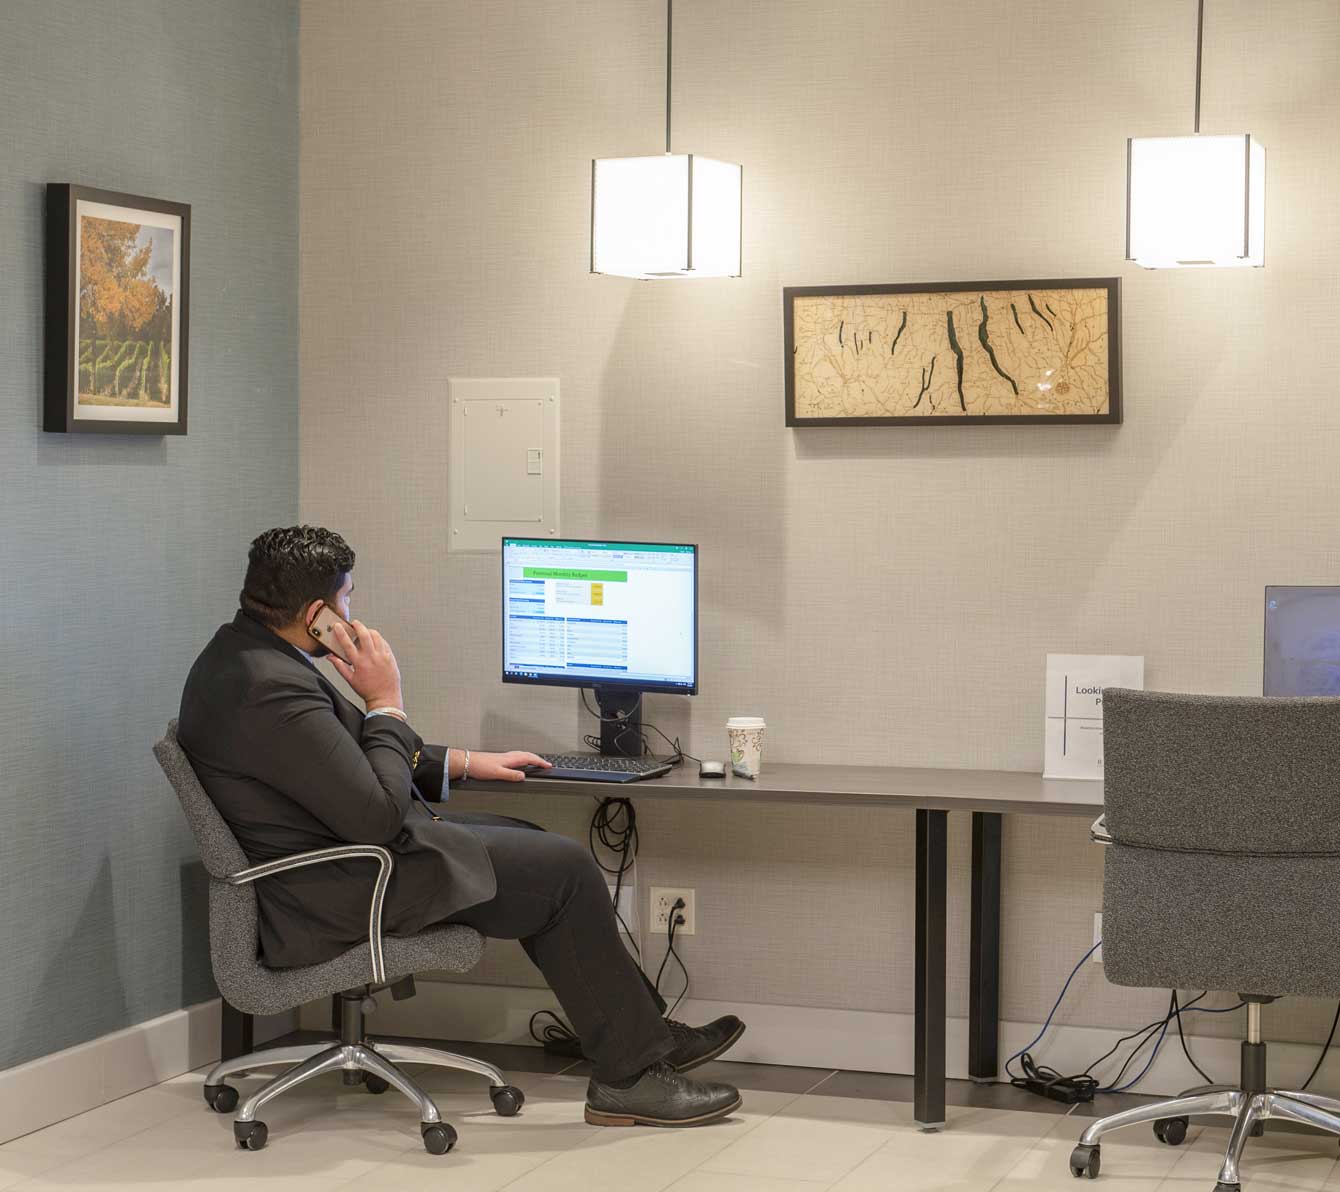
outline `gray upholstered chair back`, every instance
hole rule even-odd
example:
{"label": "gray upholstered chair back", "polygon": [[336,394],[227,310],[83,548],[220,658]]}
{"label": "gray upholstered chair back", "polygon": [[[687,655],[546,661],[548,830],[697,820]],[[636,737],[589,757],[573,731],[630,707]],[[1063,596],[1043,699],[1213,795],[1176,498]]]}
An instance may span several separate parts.
{"label": "gray upholstered chair back", "polygon": [[[370,951],[365,942],[324,963],[292,969],[269,969],[259,957],[259,909],[254,885],[232,885],[223,879],[251,865],[233,833],[201,785],[190,762],[177,741],[175,719],[152,750],[177,795],[196,840],[205,867],[210,876],[209,919],[211,961],[218,989],[231,1005],[248,1014],[276,1014],[321,997],[369,983],[372,979]],[[386,939],[385,958],[388,979],[430,970],[465,972],[477,965],[483,950],[483,937],[469,927],[455,925],[430,928],[410,937]]]}
{"label": "gray upholstered chair back", "polygon": [[275,1005],[261,994],[266,971],[259,961],[259,912],[254,885],[232,886],[222,879],[247,868],[250,863],[233,833],[202,786],[190,762],[176,739],[177,720],[170,721],[164,737],[153,745],[153,752],[178,797],[197,844],[203,864],[210,877],[209,912],[211,962],[220,991],[233,1006],[250,1013],[275,1013],[292,1007]]}
{"label": "gray upholstered chair back", "polygon": [[177,723],[175,719],[170,721],[165,736],[153,746],[154,754],[176,793],[197,843],[204,866],[212,878],[221,879],[247,868],[249,861],[233,833],[201,785],[189,760],[177,741]]}
{"label": "gray upholstered chair back", "polygon": [[1119,985],[1208,989],[1271,995],[1340,996],[1340,949],[1335,948],[1334,893],[1340,881],[1340,699],[1221,697],[1109,689],[1104,694],[1105,823],[1115,842],[1105,853],[1103,952],[1106,977]]}

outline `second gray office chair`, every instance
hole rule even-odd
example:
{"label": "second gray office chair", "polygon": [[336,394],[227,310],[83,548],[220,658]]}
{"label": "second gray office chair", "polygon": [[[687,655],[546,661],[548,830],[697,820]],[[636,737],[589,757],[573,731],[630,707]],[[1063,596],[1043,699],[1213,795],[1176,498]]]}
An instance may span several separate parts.
{"label": "second gray office chair", "polygon": [[[221,993],[230,1005],[247,1014],[277,1014],[314,1000],[340,995],[340,1040],[265,1049],[219,1062],[205,1079],[204,1096],[211,1109],[224,1114],[236,1107],[239,1095],[224,1079],[277,1065],[287,1069],[244,1100],[233,1124],[238,1147],[258,1151],[267,1141],[268,1127],[255,1116],[266,1101],[319,1074],[341,1070],[347,1083],[361,1083],[374,1094],[393,1086],[418,1106],[424,1144],[429,1153],[444,1154],[456,1143],[456,1132],[441,1116],[431,1097],[395,1064],[412,1063],[466,1070],[487,1078],[495,1111],[504,1117],[518,1113],[525,1098],[494,1066],[470,1057],[431,1048],[376,1041],[365,1037],[364,1014],[373,991],[402,985],[414,973],[429,970],[464,972],[476,965],[482,953],[483,937],[467,926],[434,927],[410,937],[382,937],[382,908],[395,857],[383,846],[352,844],[312,851],[253,866],[200,783],[177,739],[175,719],[153,749],[182,805],[209,876],[209,918],[212,967]],[[252,882],[282,871],[349,857],[368,859],[369,940],[325,963],[289,969],[269,969],[259,959],[258,905]]]}
{"label": "second gray office chair", "polygon": [[1239,1192],[1239,1164],[1247,1141],[1266,1119],[1284,1119],[1340,1135],[1340,1101],[1315,1094],[1272,1089],[1266,1085],[1266,1049],[1261,1037],[1261,1006],[1285,995],[1340,999],[1340,953],[1334,934],[1334,897],[1340,878],[1340,700],[1202,696],[1109,689],[1104,694],[1105,813],[1094,826],[1094,839],[1105,845],[1103,947],[1106,978],[1117,985],[1236,992],[1248,1005],[1239,1085],[1196,1088],[1179,1097],[1147,1104],[1096,1121],[1085,1130],[1071,1156],[1072,1175],[1094,1179],[1100,1168],[1100,1139],[1113,1129],[1150,1122],[1158,1139],[1179,1144],[1193,1116],[1229,1116],[1233,1121],[1215,1192]]}

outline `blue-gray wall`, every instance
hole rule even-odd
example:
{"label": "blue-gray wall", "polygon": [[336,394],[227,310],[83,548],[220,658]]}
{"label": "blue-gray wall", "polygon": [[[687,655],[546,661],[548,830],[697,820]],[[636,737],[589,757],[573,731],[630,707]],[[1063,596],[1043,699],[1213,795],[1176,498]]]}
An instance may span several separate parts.
{"label": "blue-gray wall", "polygon": [[[250,538],[270,525],[296,521],[298,499],[297,276],[297,5],[288,0],[0,0],[0,1069],[212,996],[199,869],[174,798],[153,762],[149,747],[175,709],[188,665],[215,626],[232,615]],[[182,437],[44,435],[40,428],[44,184],[67,181],[192,204],[189,435]]]}

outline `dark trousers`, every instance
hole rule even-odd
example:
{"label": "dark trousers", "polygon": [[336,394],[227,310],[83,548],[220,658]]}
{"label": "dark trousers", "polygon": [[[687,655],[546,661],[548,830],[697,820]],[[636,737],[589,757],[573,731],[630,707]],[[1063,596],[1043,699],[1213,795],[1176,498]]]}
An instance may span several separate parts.
{"label": "dark trousers", "polygon": [[450,916],[445,922],[470,925],[486,937],[517,940],[546,979],[575,1030],[599,1080],[614,1081],[629,1077],[667,1054],[674,1044],[661,1015],[664,1004],[622,943],[604,874],[584,845],[526,822],[493,814],[442,810],[442,817],[467,826],[480,838],[489,854],[497,880],[496,897]]}

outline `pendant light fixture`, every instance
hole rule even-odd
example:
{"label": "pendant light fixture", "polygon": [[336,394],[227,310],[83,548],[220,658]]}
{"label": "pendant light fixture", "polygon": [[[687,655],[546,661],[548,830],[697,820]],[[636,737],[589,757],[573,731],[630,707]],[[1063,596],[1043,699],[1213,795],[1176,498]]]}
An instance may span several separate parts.
{"label": "pendant light fixture", "polygon": [[1128,170],[1126,258],[1148,268],[1264,265],[1265,147],[1250,134],[1205,136],[1200,135],[1201,73],[1205,0],[1198,0],[1196,57],[1194,135],[1128,139]]}
{"label": "pendant light fixture", "polygon": [[689,154],[671,152],[671,101],[673,0],[667,0],[665,154],[653,156],[596,159],[592,161],[591,272],[649,280],[702,277],[736,277],[741,275],[742,170],[740,165]]}

